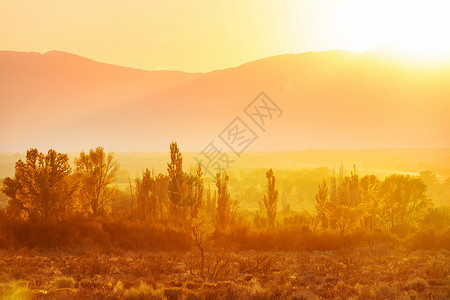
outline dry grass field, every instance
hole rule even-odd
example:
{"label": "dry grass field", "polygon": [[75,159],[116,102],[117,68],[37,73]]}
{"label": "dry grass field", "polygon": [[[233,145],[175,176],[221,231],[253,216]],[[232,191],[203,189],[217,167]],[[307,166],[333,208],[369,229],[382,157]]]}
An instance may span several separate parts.
{"label": "dry grass field", "polygon": [[[134,252],[115,254],[73,253],[53,253],[28,250],[13,252],[3,250],[0,254],[0,292],[5,299],[287,299],[327,299],[331,298],[348,299],[448,299],[450,295],[450,257],[448,251],[421,251],[391,250],[383,245],[344,251],[257,252],[253,251],[230,252],[225,254],[227,263],[214,278],[208,277],[204,280],[190,273],[192,258],[189,252]],[[205,273],[212,275],[213,260]]]}

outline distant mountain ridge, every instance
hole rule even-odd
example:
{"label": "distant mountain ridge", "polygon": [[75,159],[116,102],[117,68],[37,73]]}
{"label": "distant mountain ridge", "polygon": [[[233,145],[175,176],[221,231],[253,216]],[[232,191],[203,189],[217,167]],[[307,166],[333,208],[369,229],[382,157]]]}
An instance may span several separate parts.
{"label": "distant mountain ridge", "polygon": [[262,90],[285,111],[282,117],[268,124],[267,132],[257,131],[259,138],[250,149],[259,150],[287,150],[313,148],[450,147],[448,135],[450,128],[450,66],[444,66],[429,68],[414,66],[368,53],[364,54],[336,50],[332,51],[280,55],[246,63],[237,67],[205,73],[189,73],[177,71],[148,71],[106,64],[61,51],[51,51],[44,54],[7,51],[0,52],[0,152],[23,152],[27,147],[52,148],[62,151],[76,151],[100,144],[113,151],[165,151],[170,141],[177,140],[183,149],[200,150],[212,140],[237,116],[245,117],[242,111]]}

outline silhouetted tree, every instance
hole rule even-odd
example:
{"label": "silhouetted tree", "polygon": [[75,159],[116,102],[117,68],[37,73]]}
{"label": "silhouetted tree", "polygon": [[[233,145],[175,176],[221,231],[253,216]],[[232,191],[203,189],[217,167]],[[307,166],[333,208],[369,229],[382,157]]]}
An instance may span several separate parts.
{"label": "silhouetted tree", "polygon": [[74,196],[77,186],[76,181],[70,176],[71,172],[68,155],[59,153],[53,150],[49,150],[46,156],[35,149],[29,149],[26,155],[26,162],[20,160],[15,163],[15,176],[13,179],[8,177],[3,182],[3,186],[2,190],[10,199],[9,204],[9,208],[12,212],[33,218],[38,217],[45,219],[52,217],[58,217],[65,212],[71,211],[74,200]]}
{"label": "silhouetted tree", "polygon": [[158,199],[156,192],[156,186],[157,182],[154,177],[148,169],[142,174],[142,179],[137,178],[135,181],[136,183],[136,196],[137,214],[140,219],[147,219],[156,220],[157,211]]}
{"label": "silhouetted tree", "polygon": [[216,207],[217,193],[215,190],[213,196],[211,196],[211,190],[209,185],[206,195],[205,211],[215,220],[216,218]]}
{"label": "silhouetted tree", "polygon": [[194,178],[194,183],[192,187],[192,199],[191,214],[191,218],[195,218],[197,215],[199,211],[203,206],[204,183],[203,178],[203,172],[200,164],[199,164],[196,170],[196,174]]}
{"label": "silhouetted tree", "polygon": [[172,142],[170,145],[170,162],[167,169],[169,177],[168,190],[169,197],[172,203],[171,209],[172,215],[183,220],[186,218],[186,209],[189,205],[188,203],[184,203],[188,200],[186,195],[189,193],[187,184],[186,179],[184,175],[182,166],[183,160],[182,155],[180,151],[176,142]]}
{"label": "silhouetted tree", "polygon": [[288,198],[293,188],[293,183],[289,180],[286,179],[284,180],[279,181],[280,187],[281,189],[282,187],[282,195],[281,199],[282,205],[282,214],[284,215],[288,215],[290,214],[291,206],[288,202]]}
{"label": "silhouetted tree", "polygon": [[277,211],[278,191],[276,187],[276,180],[272,169],[270,169],[270,170],[266,172],[266,177],[268,181],[267,186],[267,194],[266,196],[265,194],[263,199],[266,212],[268,217],[268,221],[270,228],[274,228]]}
{"label": "silhouetted tree", "polygon": [[182,166],[183,162],[182,154],[181,153],[176,142],[172,142],[170,145],[170,158],[171,160],[169,164],[168,162],[168,166],[167,170],[170,177],[173,177],[179,174],[182,174],[183,172]]}
{"label": "silhouetted tree", "polygon": [[362,202],[367,204],[368,208],[367,213],[365,220],[366,227],[370,230],[372,230],[376,227],[379,222],[380,214],[380,193],[380,189],[381,181],[374,175],[366,175],[360,179],[360,189]]}
{"label": "silhouetted tree", "polygon": [[169,207],[170,214],[180,226],[188,225],[185,223],[195,217],[202,203],[203,191],[203,182],[202,175],[203,173],[200,166],[196,170],[196,174],[194,174],[183,172],[182,165],[183,159],[176,142],[170,144],[170,154],[171,160],[167,168],[169,176],[168,189],[168,195],[170,200]]}
{"label": "silhouetted tree", "polygon": [[315,233],[320,224],[322,227],[327,228],[328,224],[328,217],[325,210],[328,199],[328,189],[326,180],[323,180],[323,183],[318,185],[318,192],[315,197],[315,207],[316,211],[314,214],[307,212],[310,216],[312,228],[312,232]]}
{"label": "silhouetted tree", "polygon": [[381,197],[381,207],[383,220],[389,229],[392,230],[403,226],[406,227],[412,227],[422,220],[430,207],[431,207],[431,202],[426,196],[427,187],[422,178],[416,178],[409,176],[394,174],[393,175],[386,177],[380,187]]}
{"label": "silhouetted tree", "polygon": [[341,243],[346,234],[350,233],[359,227],[367,212],[368,207],[366,203],[362,203],[359,188],[359,177],[356,172],[356,167],[350,176],[344,176],[344,170],[342,166],[341,168],[337,185],[335,176],[333,176],[331,180],[332,184],[332,193],[329,201],[326,202],[324,210],[331,222],[333,222],[337,226],[340,233]]}
{"label": "silhouetted tree", "polygon": [[114,158],[112,153],[106,154],[101,146],[90,150],[88,154],[81,152],[79,158],[75,159],[76,170],[81,182],[81,198],[88,203],[94,216],[97,216],[100,212],[104,211],[105,206],[113,193],[113,189],[109,187],[115,180],[116,173],[119,167],[119,165]]}
{"label": "silhouetted tree", "polygon": [[215,181],[217,189],[218,194],[217,195],[217,213],[216,215],[218,227],[223,230],[227,228],[230,222],[231,214],[231,210],[230,195],[228,191],[228,184],[229,176],[224,171],[222,174],[218,173],[216,174]]}

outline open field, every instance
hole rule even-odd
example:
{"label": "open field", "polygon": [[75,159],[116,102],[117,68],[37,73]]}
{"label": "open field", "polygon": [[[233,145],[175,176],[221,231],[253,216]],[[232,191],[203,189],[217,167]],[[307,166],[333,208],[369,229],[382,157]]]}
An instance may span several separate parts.
{"label": "open field", "polygon": [[249,251],[231,252],[224,254],[228,264],[214,277],[203,280],[190,274],[190,265],[191,257],[189,252],[150,252],[108,254],[40,252],[36,251],[0,252],[0,292],[4,297],[40,299],[94,299],[98,298],[121,299],[279,299],[287,298],[300,299],[336,298],[345,299],[448,299],[450,295],[450,257],[448,251],[421,251],[391,250],[384,246],[376,246],[369,248],[362,248],[349,251],[307,252],[261,252]]}

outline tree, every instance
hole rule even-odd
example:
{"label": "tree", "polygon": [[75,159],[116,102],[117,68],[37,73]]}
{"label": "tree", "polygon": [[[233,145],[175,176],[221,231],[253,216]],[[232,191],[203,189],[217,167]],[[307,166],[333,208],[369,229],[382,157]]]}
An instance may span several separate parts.
{"label": "tree", "polygon": [[[207,212],[202,209],[195,218],[192,219],[191,230],[191,242],[194,247],[194,252],[198,251],[200,258],[199,269],[201,278],[204,279],[205,253],[209,249],[213,246],[213,241],[214,225],[210,217]],[[191,268],[191,274],[193,274],[193,270]]]}
{"label": "tree", "polygon": [[431,202],[426,196],[427,187],[422,178],[416,178],[409,176],[394,174],[385,178],[380,187],[381,196],[381,211],[383,219],[387,227],[391,230],[401,227],[413,227],[423,219],[428,210],[431,206]]}
{"label": "tree", "polygon": [[289,204],[288,202],[288,198],[291,193],[293,188],[293,182],[287,179],[283,180],[279,181],[280,186],[282,190],[281,202],[282,206],[282,214],[286,216],[290,214],[291,208],[290,202]]}
{"label": "tree", "polygon": [[373,230],[379,222],[380,208],[380,200],[379,191],[381,183],[379,179],[374,175],[367,175],[362,177],[360,181],[360,190],[361,194],[362,202],[367,204],[368,206],[367,216],[365,220],[366,228],[367,226],[369,230]]}
{"label": "tree", "polygon": [[268,181],[267,186],[267,195],[264,195],[264,203],[265,209],[267,213],[269,226],[273,229],[275,225],[275,221],[277,213],[278,191],[276,187],[276,180],[272,169],[270,169],[270,170],[266,172],[266,177]]}
{"label": "tree", "polygon": [[203,196],[204,188],[202,176],[204,176],[200,164],[196,170],[195,174],[183,172],[182,165],[183,159],[176,142],[172,142],[170,145],[170,154],[171,160],[167,169],[169,177],[168,190],[168,195],[171,202],[169,205],[171,215],[175,217],[174,221],[181,221],[180,225],[183,225],[187,220],[190,215],[190,219],[196,218],[195,217],[203,203]]}
{"label": "tree", "polygon": [[342,244],[344,236],[358,228],[367,213],[368,205],[362,202],[359,185],[359,177],[356,171],[356,167],[350,175],[351,176],[344,176],[344,170],[342,166],[341,168],[338,180],[336,180],[334,174],[331,179],[332,186],[330,200],[325,203],[324,210],[329,219],[337,226],[340,233],[340,239]]}
{"label": "tree", "polygon": [[118,163],[114,158],[113,153],[106,154],[101,146],[90,150],[88,154],[81,152],[79,158],[75,159],[76,172],[80,179],[81,183],[81,191],[82,199],[87,202],[94,216],[96,216],[100,213],[103,212],[107,203],[114,191],[110,186],[115,180],[116,173],[119,167]]}
{"label": "tree", "polygon": [[171,160],[167,169],[169,177],[168,190],[168,195],[173,205],[171,205],[171,213],[176,217],[184,221],[186,217],[186,208],[190,206],[189,192],[189,183],[188,181],[192,178],[186,178],[182,167],[183,159],[179,149],[176,142],[172,142],[170,145],[170,156]]}
{"label": "tree", "polygon": [[142,179],[137,178],[135,181],[136,183],[136,196],[137,214],[140,219],[147,219],[156,220],[158,199],[156,191],[156,187],[157,181],[148,169],[142,174]]}
{"label": "tree", "polygon": [[329,201],[326,206],[326,210],[331,220],[333,220],[337,225],[339,230],[341,241],[342,242],[344,236],[358,228],[360,224],[366,213],[365,207],[362,205],[358,205],[357,207],[353,207],[346,205],[340,205]]}
{"label": "tree", "polygon": [[196,217],[199,211],[203,206],[204,183],[202,176],[203,176],[203,172],[200,164],[199,164],[197,169],[196,170],[196,174],[194,178],[194,183],[192,187],[192,200],[191,213],[191,217],[192,219]]}
{"label": "tree", "polygon": [[52,217],[58,218],[62,213],[71,211],[77,185],[71,176],[71,170],[68,155],[59,153],[53,150],[49,150],[46,156],[35,149],[29,149],[26,155],[26,162],[20,160],[15,163],[15,178],[9,178],[4,179],[2,191],[10,198],[9,205],[10,210],[17,214],[21,214],[26,217],[48,219]]}
{"label": "tree", "polygon": [[216,219],[216,207],[217,193],[215,190],[213,196],[211,196],[211,189],[209,185],[208,188],[206,195],[205,210],[213,219]]}
{"label": "tree", "polygon": [[230,223],[231,215],[231,210],[230,195],[228,191],[228,185],[229,176],[225,173],[217,173],[215,179],[217,190],[217,213],[216,215],[218,227],[223,230],[227,228]]}
{"label": "tree", "polygon": [[172,142],[170,145],[170,155],[171,161],[172,162],[168,163],[168,167],[167,169],[168,173],[171,178],[183,173],[182,165],[183,161],[182,155],[180,151],[176,142]]}
{"label": "tree", "polygon": [[328,217],[325,212],[326,204],[328,200],[328,189],[326,180],[323,180],[323,183],[318,185],[318,192],[315,197],[316,203],[314,204],[315,206],[316,212],[315,214],[311,214],[307,212],[309,215],[311,220],[312,228],[312,232],[314,232],[315,233],[317,229],[320,224],[325,228],[328,226]]}

